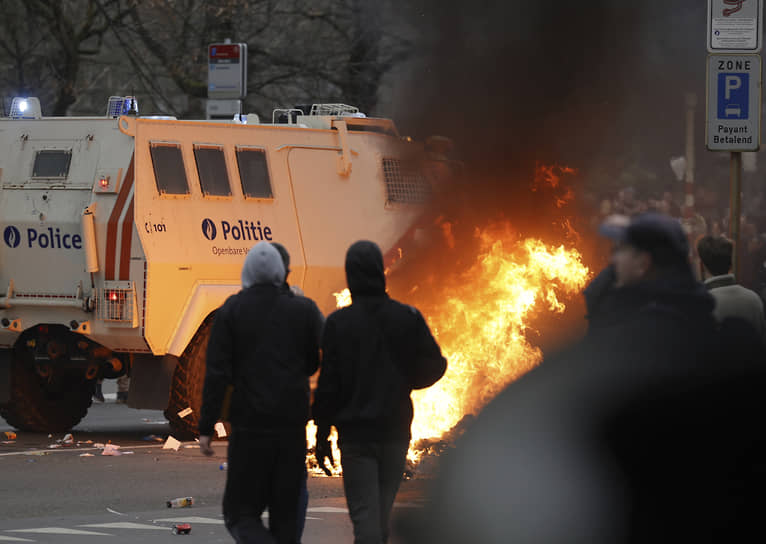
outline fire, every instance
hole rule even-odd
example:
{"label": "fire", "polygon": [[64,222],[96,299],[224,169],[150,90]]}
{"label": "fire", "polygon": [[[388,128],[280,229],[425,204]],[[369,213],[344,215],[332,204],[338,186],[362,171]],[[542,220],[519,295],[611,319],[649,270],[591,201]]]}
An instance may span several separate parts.
{"label": "fire", "polygon": [[[537,239],[517,240],[508,223],[491,225],[484,229],[476,229],[475,236],[479,244],[478,257],[466,272],[458,277],[445,278],[430,299],[440,301],[430,306],[425,316],[448,361],[448,368],[444,377],[431,388],[412,393],[415,415],[412,427],[413,446],[421,439],[436,439],[455,427],[464,416],[476,413],[506,386],[540,362],[543,353],[528,340],[529,320],[541,312],[563,313],[566,307],[561,299],[581,292],[590,274],[578,251],[561,246],[552,247]],[[347,289],[335,294],[339,308],[350,303],[350,294]],[[411,448],[409,458],[416,463],[419,453]],[[442,227],[446,236],[450,229]]]}
{"label": "fire", "polygon": [[494,238],[495,228],[476,232],[481,244],[480,256],[466,274],[437,297],[443,301],[426,318],[448,360],[448,369],[444,377],[431,388],[412,393],[415,415],[412,428],[413,444],[420,439],[437,438],[454,427],[465,415],[474,414],[511,382],[538,364],[543,356],[540,349],[531,344],[527,336],[529,320],[540,312],[564,313],[565,305],[561,299],[580,292],[590,275],[577,250],[548,246],[537,238],[518,241]]}

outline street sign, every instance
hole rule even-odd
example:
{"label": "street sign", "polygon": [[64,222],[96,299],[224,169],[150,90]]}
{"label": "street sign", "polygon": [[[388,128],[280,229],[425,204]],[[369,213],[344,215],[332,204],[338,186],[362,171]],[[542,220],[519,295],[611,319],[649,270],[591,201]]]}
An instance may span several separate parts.
{"label": "street sign", "polygon": [[242,43],[209,44],[208,65],[208,99],[243,99],[247,93],[247,44]]}
{"label": "street sign", "polygon": [[706,142],[708,150],[719,151],[758,151],[760,144],[761,93],[761,55],[709,55],[707,71],[707,101]]}
{"label": "street sign", "polygon": [[709,53],[759,53],[762,48],[763,12],[763,0],[708,0],[707,23],[707,48]]}

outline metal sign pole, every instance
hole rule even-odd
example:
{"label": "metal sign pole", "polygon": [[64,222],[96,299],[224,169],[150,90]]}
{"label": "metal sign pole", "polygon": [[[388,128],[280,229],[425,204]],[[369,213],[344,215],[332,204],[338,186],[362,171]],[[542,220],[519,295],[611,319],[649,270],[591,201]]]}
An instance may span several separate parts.
{"label": "metal sign pole", "polygon": [[741,152],[736,151],[731,153],[730,164],[730,209],[729,234],[734,246],[732,264],[732,272],[738,280],[739,279],[740,251],[740,239],[741,207],[742,156]]}

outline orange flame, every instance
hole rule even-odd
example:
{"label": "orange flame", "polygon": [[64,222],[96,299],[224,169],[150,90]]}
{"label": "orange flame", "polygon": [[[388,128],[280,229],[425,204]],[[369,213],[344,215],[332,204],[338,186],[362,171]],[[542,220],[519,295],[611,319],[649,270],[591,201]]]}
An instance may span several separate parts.
{"label": "orange flame", "polygon": [[561,184],[562,177],[565,175],[572,175],[577,171],[570,167],[554,165],[547,165],[537,164],[535,170],[535,174],[531,189],[534,191],[546,186],[554,191],[554,197],[557,207],[561,208],[574,199],[574,193],[570,187]]}
{"label": "orange flame", "polygon": [[[419,440],[437,438],[454,427],[465,415],[476,413],[508,384],[540,362],[542,352],[530,343],[526,335],[530,318],[542,311],[562,313],[566,308],[561,299],[578,293],[585,285],[590,273],[576,250],[549,246],[537,239],[516,240],[508,222],[476,230],[475,235],[480,244],[479,256],[470,269],[434,296],[440,303],[431,308],[426,318],[448,361],[448,368],[444,377],[431,388],[412,393],[415,415],[412,427],[413,445]],[[334,295],[340,306],[350,303],[348,289]],[[409,458],[416,463],[419,453],[411,448]]]}

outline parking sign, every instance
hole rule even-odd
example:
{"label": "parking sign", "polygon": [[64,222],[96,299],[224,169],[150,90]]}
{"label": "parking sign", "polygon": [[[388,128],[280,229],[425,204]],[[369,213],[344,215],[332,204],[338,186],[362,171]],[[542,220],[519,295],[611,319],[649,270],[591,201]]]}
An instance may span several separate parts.
{"label": "parking sign", "polygon": [[761,63],[761,55],[709,55],[708,60],[708,76],[706,141],[708,149],[719,151],[757,151],[760,145]]}

